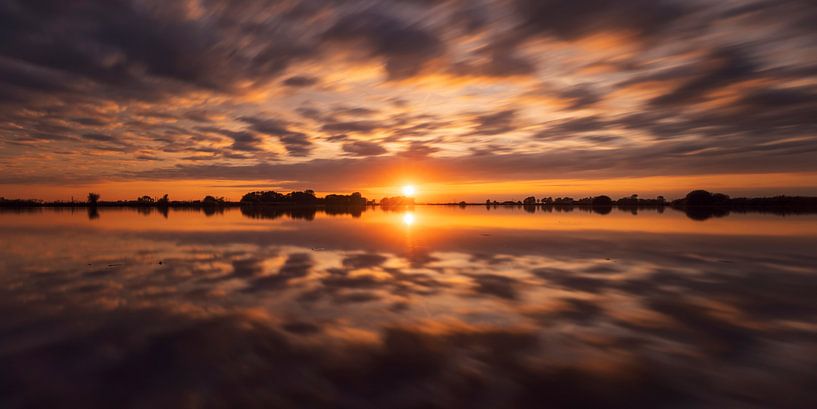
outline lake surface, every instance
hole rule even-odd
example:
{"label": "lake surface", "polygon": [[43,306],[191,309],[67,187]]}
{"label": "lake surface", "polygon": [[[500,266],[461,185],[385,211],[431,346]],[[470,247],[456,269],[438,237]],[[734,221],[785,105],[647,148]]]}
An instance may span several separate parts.
{"label": "lake surface", "polygon": [[0,213],[0,407],[119,407],[412,408],[641,407],[817,408],[817,217],[737,214],[700,221],[673,210],[608,213],[527,211],[517,208],[417,206],[412,211],[367,210],[361,213],[227,209],[221,212],[170,209],[169,213],[106,208],[92,214],[83,209],[40,209]]}

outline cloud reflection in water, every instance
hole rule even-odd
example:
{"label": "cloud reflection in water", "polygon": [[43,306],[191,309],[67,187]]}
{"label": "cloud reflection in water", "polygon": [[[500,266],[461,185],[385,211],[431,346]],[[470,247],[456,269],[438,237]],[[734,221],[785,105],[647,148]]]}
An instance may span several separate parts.
{"label": "cloud reflection in water", "polygon": [[[595,230],[536,230],[497,225],[489,229],[431,223],[447,209],[419,208],[423,222],[406,242],[406,215],[369,211],[360,215],[266,218],[233,210],[208,218],[198,213],[147,216],[162,221],[163,228],[119,228],[118,220],[142,221],[143,215],[103,209],[99,219],[83,224],[47,223],[48,213],[30,217],[1,215],[15,227],[0,228],[4,243],[0,247],[0,396],[4,407],[58,406],[106,407],[128,402],[137,407],[255,406],[278,407],[542,407],[642,407],[690,406],[807,407],[815,405],[817,340],[813,318],[817,313],[816,235],[782,236],[651,233]],[[522,224],[556,216],[515,211],[508,216]],[[185,229],[186,216],[204,226],[230,226],[201,231]],[[581,217],[625,217],[636,226],[643,216],[585,215]],[[59,217],[86,220],[81,213]],[[776,218],[774,223],[792,223],[798,220]]]}

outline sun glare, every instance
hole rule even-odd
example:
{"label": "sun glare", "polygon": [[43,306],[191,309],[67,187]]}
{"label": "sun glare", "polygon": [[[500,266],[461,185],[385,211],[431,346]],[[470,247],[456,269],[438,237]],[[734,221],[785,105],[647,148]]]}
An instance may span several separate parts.
{"label": "sun glare", "polygon": [[409,226],[415,223],[415,217],[413,213],[408,212],[403,215],[403,222],[404,224]]}
{"label": "sun glare", "polygon": [[411,185],[406,185],[402,187],[402,192],[404,196],[414,196],[416,192],[415,186]]}

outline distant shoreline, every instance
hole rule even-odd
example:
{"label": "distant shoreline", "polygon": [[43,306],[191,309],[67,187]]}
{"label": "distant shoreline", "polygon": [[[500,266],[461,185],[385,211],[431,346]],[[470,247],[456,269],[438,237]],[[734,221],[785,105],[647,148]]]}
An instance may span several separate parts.
{"label": "distant shoreline", "polygon": [[[0,198],[0,209],[51,208],[132,208],[141,209],[156,208],[162,211],[169,209],[202,209],[206,211],[229,208],[258,209],[262,214],[264,208],[281,210],[316,209],[333,209],[337,213],[359,213],[369,208],[378,207],[389,210],[399,210],[419,206],[447,206],[466,207],[485,206],[488,210],[500,208],[520,208],[532,213],[538,211],[569,211],[575,209],[607,215],[614,208],[635,213],[641,209],[657,209],[661,211],[668,208],[685,212],[690,218],[702,220],[711,217],[718,217],[733,212],[762,212],[782,215],[795,214],[817,214],[817,197],[783,196],[748,198],[731,198],[727,195],[700,190],[691,191],[682,199],[667,200],[661,196],[647,199],[634,195],[614,200],[607,196],[591,196],[575,199],[568,197],[547,197],[538,199],[530,195],[521,201],[450,202],[440,203],[415,203],[413,198],[400,196],[384,198],[379,201],[368,200],[357,193],[349,195],[330,195],[318,198],[311,189],[302,192],[279,193],[272,191],[247,193],[238,203],[207,195],[203,200],[189,201],[171,201],[167,195],[157,199],[145,196],[129,201],[101,201],[97,193],[89,193],[88,201],[74,201],[70,202],[11,199]],[[252,210],[248,213],[260,213]]]}

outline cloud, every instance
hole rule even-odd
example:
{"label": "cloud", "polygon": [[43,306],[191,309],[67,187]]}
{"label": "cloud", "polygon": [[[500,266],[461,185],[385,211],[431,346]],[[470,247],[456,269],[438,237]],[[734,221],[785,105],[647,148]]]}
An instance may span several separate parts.
{"label": "cloud", "polygon": [[455,75],[460,76],[497,77],[529,76],[535,73],[536,69],[536,64],[532,61],[524,57],[520,56],[514,44],[510,44],[503,39],[497,39],[496,41],[482,47],[474,52],[471,59],[453,64],[450,71]]}
{"label": "cloud", "polygon": [[284,121],[268,118],[264,118],[244,116],[239,118],[241,120],[249,124],[253,131],[274,136],[281,136],[291,133],[287,128],[288,124]]}
{"label": "cloud", "polygon": [[308,156],[313,147],[310,138],[306,135],[300,132],[291,131],[287,122],[275,119],[252,117],[241,117],[240,119],[249,124],[251,129],[256,132],[277,137],[284,146],[290,156],[297,157],[301,157]]}
{"label": "cloud", "polygon": [[472,277],[475,284],[474,291],[481,294],[492,296],[508,300],[516,300],[519,296],[516,288],[519,284],[515,279],[505,276],[493,274],[479,274]]}
{"label": "cloud", "polygon": [[383,58],[388,78],[394,80],[404,79],[419,74],[426,65],[444,53],[445,44],[432,33],[417,26],[408,24],[396,18],[374,11],[368,11],[347,16],[341,19],[323,34],[326,42],[359,43],[366,47],[369,56]]}
{"label": "cloud", "polygon": [[117,138],[110,135],[94,133],[85,133],[82,137],[96,141],[107,142],[113,142],[118,140]]}
{"label": "cloud", "polygon": [[588,86],[579,85],[562,91],[559,95],[559,97],[569,102],[569,105],[564,109],[569,110],[575,110],[590,107],[601,101],[601,96]]}
{"label": "cloud", "polygon": [[387,126],[380,122],[374,121],[363,120],[359,121],[332,122],[324,124],[321,128],[322,131],[333,133],[358,133],[367,134],[385,127]]}
{"label": "cloud", "polygon": [[475,116],[473,120],[475,125],[474,128],[474,133],[481,135],[495,135],[507,133],[515,130],[515,123],[516,111],[511,109],[492,113],[487,113]]}
{"label": "cloud", "polygon": [[579,117],[543,124],[545,128],[534,135],[538,139],[566,139],[581,133],[603,131],[609,127],[609,122],[598,116],[589,116],[587,117]]}
{"label": "cloud", "polygon": [[300,133],[292,133],[281,136],[280,140],[289,154],[290,155],[296,157],[304,157],[308,156],[313,148],[312,143],[307,135]]}
{"label": "cloud", "polygon": [[378,144],[376,143],[364,141],[353,141],[351,142],[344,143],[342,147],[344,152],[351,154],[355,156],[374,156],[381,155],[387,153],[387,150]]}
{"label": "cloud", "polygon": [[675,106],[686,103],[697,102],[708,93],[737,82],[751,78],[756,65],[738,49],[717,49],[702,61],[692,65],[689,68],[693,75],[692,79],[687,80],[668,93],[655,98],[650,101],[650,105],[654,107],[661,106]]}
{"label": "cloud", "polygon": [[234,140],[232,147],[234,150],[243,151],[257,151],[261,150],[261,146],[264,142],[264,139],[259,135],[243,131],[239,132],[227,131],[226,130],[222,132]]}
{"label": "cloud", "polygon": [[601,32],[616,33],[622,32],[643,37],[648,37],[669,29],[672,23],[684,16],[685,10],[678,2],[662,0],[586,0],[582,1],[560,0],[513,0],[514,10],[522,21],[520,29],[523,33],[547,35],[563,40],[571,40]]}
{"label": "cloud", "polygon": [[[362,157],[396,173],[421,172],[426,165],[457,181],[612,175],[675,175],[704,172],[745,173],[815,170],[804,158],[817,149],[814,103],[817,68],[810,57],[815,37],[813,5],[805,0],[751,0],[728,2],[657,0],[517,0],[372,2],[363,0],[328,2],[315,0],[239,2],[223,0],[171,3],[155,1],[82,2],[68,6],[62,2],[9,0],[0,11],[0,133],[5,183],[135,178],[197,178],[196,170],[211,176],[269,179],[271,165],[295,185],[320,180],[339,187],[340,175],[358,173],[338,169]],[[22,177],[11,164],[36,163],[57,155],[70,172],[51,166],[32,166]],[[106,150],[106,160],[89,162],[85,157]],[[628,161],[647,161],[650,166],[634,167]]]}
{"label": "cloud", "polygon": [[293,76],[286,79],[281,83],[289,87],[308,87],[316,84],[320,81],[318,78],[310,76],[299,76]]}
{"label": "cloud", "polygon": [[[185,165],[120,174],[124,178],[157,179],[184,179],[197,178],[247,180],[267,180],[273,175],[276,180],[298,180],[301,186],[340,185],[353,180],[357,184],[377,185],[391,182],[392,175],[404,172],[407,166],[422,172],[427,182],[450,183],[465,183],[472,180],[491,181],[566,178],[644,177],[655,175],[694,175],[737,172],[734,163],[752,163],[750,172],[810,172],[816,170],[810,147],[815,142],[810,140],[791,145],[773,146],[773,152],[786,153],[773,155],[764,146],[734,148],[728,140],[723,142],[729,161],[723,161],[723,155],[702,150],[712,144],[692,145],[684,141],[677,142],[669,141],[639,148],[623,147],[602,150],[589,148],[559,149],[547,152],[525,153],[491,153],[481,152],[458,157],[432,157],[438,150],[423,144],[416,144],[404,151],[396,154],[357,159],[352,158],[334,159],[316,159],[295,164],[229,165],[225,164]],[[380,170],[372,173],[373,168]]]}

